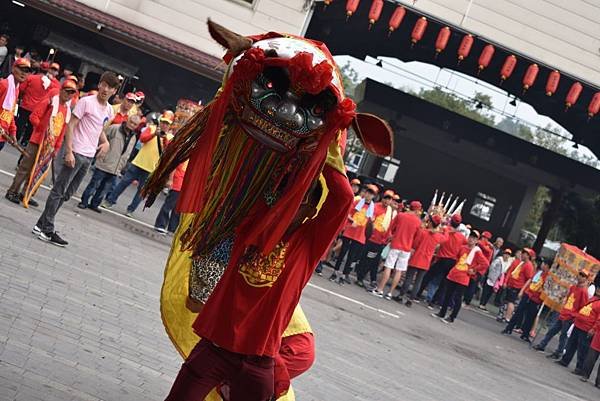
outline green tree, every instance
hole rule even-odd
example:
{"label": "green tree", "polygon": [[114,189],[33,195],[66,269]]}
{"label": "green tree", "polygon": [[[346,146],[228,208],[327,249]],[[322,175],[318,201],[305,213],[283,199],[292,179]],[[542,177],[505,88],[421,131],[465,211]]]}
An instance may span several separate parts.
{"label": "green tree", "polygon": [[487,125],[494,126],[494,117],[490,115],[487,110],[491,107],[491,98],[487,95],[476,91],[473,101],[469,101],[459,97],[454,94],[443,91],[441,87],[436,87],[432,89],[421,89],[416,95],[423,99],[469,118]]}
{"label": "green tree", "polygon": [[342,76],[342,81],[346,95],[351,98],[354,96],[356,88],[360,82],[360,79],[358,74],[349,61],[347,61],[345,65],[340,68],[340,72]]}

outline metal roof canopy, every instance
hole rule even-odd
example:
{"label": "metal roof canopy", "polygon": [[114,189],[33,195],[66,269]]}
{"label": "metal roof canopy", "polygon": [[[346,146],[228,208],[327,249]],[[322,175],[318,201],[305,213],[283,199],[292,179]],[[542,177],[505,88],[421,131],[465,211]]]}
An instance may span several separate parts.
{"label": "metal roof canopy", "polygon": [[[305,37],[323,41],[334,55],[350,55],[360,59],[370,56],[394,57],[404,61],[418,61],[461,72],[500,87],[535,108],[539,114],[548,116],[560,124],[572,134],[575,142],[586,145],[600,158],[600,115],[588,120],[587,107],[593,95],[600,90],[583,79],[572,77],[561,72],[560,84],[554,96],[545,95],[545,85],[548,75],[554,68],[530,57],[503,47],[491,39],[479,37],[472,33],[406,7],[407,13],[398,29],[388,36],[388,22],[397,4],[386,1],[379,21],[369,30],[368,17],[370,2],[362,2],[354,15],[347,20],[344,1],[335,1],[324,10],[322,4],[317,4]],[[523,95],[522,79],[528,66],[533,63],[539,64],[540,70],[536,83]],[[459,64],[457,58],[457,50],[463,37],[466,33],[471,33],[475,39],[469,56]],[[435,57],[435,43],[439,30],[445,26],[450,27],[452,33],[445,51]],[[578,81],[583,85],[583,90],[577,103],[565,112],[565,97],[572,84]],[[490,42],[495,48],[495,53],[488,67],[478,74],[478,58],[484,46]],[[421,40],[413,46],[410,35],[417,19],[423,16],[427,17],[428,25],[425,34]],[[517,56],[518,61],[515,70],[507,80],[500,84],[500,71],[505,60],[511,54]]]}
{"label": "metal roof canopy", "polygon": [[[600,192],[600,171],[594,168],[504,132],[461,115],[425,100],[367,78],[357,89],[357,99],[360,111],[377,113],[388,120],[397,136],[404,135],[414,137],[422,141],[431,140],[423,133],[407,132],[403,122],[403,117],[409,117],[436,128],[447,135],[448,141],[456,144],[460,151],[447,150],[457,157],[491,168],[490,152],[497,154],[496,162],[500,163],[505,174],[520,179],[528,175],[540,184],[552,187],[565,187],[583,193]],[[402,149],[395,149],[395,157],[401,159]],[[465,145],[459,144],[465,140]]]}
{"label": "metal roof canopy", "polygon": [[63,52],[90,63],[108,70],[130,77],[136,74],[138,67],[131,65],[97,50],[52,31],[42,42],[43,45],[58,49]]}

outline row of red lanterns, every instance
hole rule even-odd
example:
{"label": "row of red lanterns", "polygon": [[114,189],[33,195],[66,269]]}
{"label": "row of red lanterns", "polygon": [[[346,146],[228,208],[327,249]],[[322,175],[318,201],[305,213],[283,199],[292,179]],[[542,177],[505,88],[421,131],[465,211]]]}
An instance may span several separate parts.
{"label": "row of red lanterns", "polygon": [[[467,33],[462,39],[457,51],[457,57],[459,63],[469,56],[474,42],[474,37]],[[436,57],[445,50],[451,36],[451,29],[446,26],[441,28],[437,36],[435,44]],[[390,36],[400,26],[407,12],[403,6],[397,6],[388,23],[388,32]],[[421,17],[416,21],[411,34],[411,41],[413,45],[420,41],[423,37],[427,28],[428,22],[427,17]],[[481,51],[478,61],[478,71],[480,72],[489,66],[496,48],[488,43]],[[531,64],[527,69],[523,77],[523,93],[535,84],[539,71],[539,65]],[[500,71],[501,83],[509,78],[513,73],[517,63],[517,56],[509,55],[505,60]],[[369,29],[379,20],[384,6],[384,0],[372,0],[369,12]],[[580,97],[583,87],[581,83],[575,81],[569,90],[565,99],[565,105],[567,109],[574,105]],[[549,73],[546,83],[545,92],[547,96],[552,96],[557,90],[561,77],[559,71],[555,70]],[[600,92],[597,92],[592,98],[588,106],[588,114],[590,118],[600,112]],[[346,14],[348,19],[356,12],[361,0],[346,0]],[[333,0],[324,0],[325,6],[331,4]]]}

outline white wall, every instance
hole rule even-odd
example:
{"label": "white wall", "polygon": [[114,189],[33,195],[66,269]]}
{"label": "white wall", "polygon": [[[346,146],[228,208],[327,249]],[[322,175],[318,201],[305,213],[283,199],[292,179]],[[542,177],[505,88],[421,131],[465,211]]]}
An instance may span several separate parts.
{"label": "white wall", "polygon": [[309,10],[303,10],[305,0],[254,0],[254,4],[250,5],[241,0],[76,0],[81,3],[122,19],[217,57],[221,57],[224,53],[222,48],[211,39],[206,28],[206,21],[209,17],[218,23],[243,35],[258,34],[271,31],[300,34]]}
{"label": "white wall", "polygon": [[[463,28],[527,55],[594,84],[600,86],[600,0],[417,0],[413,7],[457,25],[462,24]],[[413,6],[413,0],[397,0],[398,2]]]}

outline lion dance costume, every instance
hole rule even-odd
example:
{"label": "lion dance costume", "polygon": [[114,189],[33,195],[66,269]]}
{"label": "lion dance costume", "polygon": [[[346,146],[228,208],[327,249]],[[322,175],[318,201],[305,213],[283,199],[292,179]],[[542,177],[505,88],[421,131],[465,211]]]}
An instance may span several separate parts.
{"label": "lion dance costume", "polygon": [[[284,356],[287,338],[304,335],[312,348],[310,328],[298,304],[301,292],[328,246],[346,220],[353,197],[344,169],[342,158],[347,129],[351,124],[369,151],[381,155],[391,154],[391,131],[385,122],[372,115],[356,113],[354,101],[345,97],[338,68],[324,44],[295,36],[272,33],[250,37],[243,37],[209,21],[209,33],[228,50],[224,58],[228,65],[222,86],[213,100],[182,127],[163,154],[158,168],[148,181],[144,190],[150,206],[174,167],[190,159],[178,203],[182,217],[167,264],[161,299],[161,312],[168,334],[185,361],[166,400],[204,400],[207,396],[217,400],[215,389],[227,388],[218,395],[233,401],[267,400],[288,395],[289,379],[309,367],[312,360],[295,372]],[[185,306],[190,300],[204,305],[198,316]]]}

